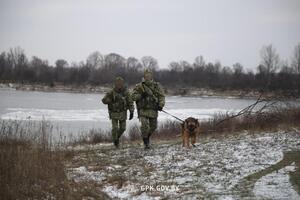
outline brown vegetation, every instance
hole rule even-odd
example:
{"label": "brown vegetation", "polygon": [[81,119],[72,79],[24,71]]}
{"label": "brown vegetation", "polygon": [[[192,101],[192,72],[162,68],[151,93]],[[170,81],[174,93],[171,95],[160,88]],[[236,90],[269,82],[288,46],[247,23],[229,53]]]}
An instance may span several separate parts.
{"label": "brown vegetation", "polygon": [[36,199],[45,199],[55,197],[66,198],[68,192],[67,181],[63,163],[63,155],[58,151],[54,151],[55,146],[52,144],[51,135],[49,135],[49,130],[51,130],[51,126],[44,121],[39,127],[32,129],[31,125],[24,126],[19,122],[6,122],[2,121],[0,133],[0,196],[4,199],[25,199],[29,197]]}
{"label": "brown vegetation", "polygon": [[65,162],[72,157],[74,152],[65,148],[66,144],[61,138],[54,143],[51,135],[52,131],[52,127],[48,122],[43,122],[39,125],[32,123],[25,123],[14,121],[0,121],[0,196],[2,200],[17,199],[82,199],[87,196],[93,196],[97,199],[110,199],[103,192],[99,191],[95,194],[96,190],[93,185],[86,183],[86,187],[82,187],[82,185],[68,179],[65,166]]}
{"label": "brown vegetation", "polygon": [[[200,122],[200,134],[221,133],[233,133],[247,130],[252,132],[284,130],[299,127],[300,123],[300,107],[279,107],[275,106],[268,110],[263,110],[259,112],[231,114],[227,113],[223,114],[217,114],[211,119]],[[181,123],[176,121],[166,121],[159,126],[157,131],[153,134],[152,139],[155,140],[168,140],[177,138],[181,136]],[[73,140],[72,144],[76,145],[79,144],[92,144],[112,142],[111,136],[109,131],[104,131],[100,129],[92,129],[86,134],[81,134],[78,138]],[[128,130],[128,134],[124,134],[121,138],[122,142],[125,143],[137,141],[141,141],[141,133],[138,125],[134,125]]]}
{"label": "brown vegetation", "polygon": [[[238,117],[231,118],[232,115],[228,114],[216,114],[215,117],[205,122],[201,122],[202,132],[207,133],[215,132],[213,133],[232,132],[239,132],[244,130],[253,131],[275,131],[280,129],[284,130],[296,127],[299,127],[300,123],[300,107],[288,107],[286,108],[275,108],[271,110],[263,112],[238,116]],[[222,124],[218,122],[223,121]]]}
{"label": "brown vegetation", "polygon": [[70,139],[69,144],[70,144],[74,146],[80,144],[92,144],[103,143],[112,142],[112,140],[110,132],[102,130],[103,129],[92,129],[87,132],[88,133],[83,133],[76,137],[74,137]]}

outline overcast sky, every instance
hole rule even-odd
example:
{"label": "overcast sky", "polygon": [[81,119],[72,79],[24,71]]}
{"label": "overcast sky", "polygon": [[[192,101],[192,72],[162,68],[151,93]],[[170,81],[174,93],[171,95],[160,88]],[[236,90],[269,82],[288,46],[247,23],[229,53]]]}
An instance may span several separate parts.
{"label": "overcast sky", "polygon": [[165,67],[172,61],[186,60],[192,63],[197,55],[203,55],[206,61],[219,61],[224,65],[232,66],[235,62],[239,62],[247,68],[256,68],[260,61],[259,52],[262,46],[272,43],[282,58],[289,60],[296,44],[300,42],[300,0],[168,0],[51,0],[0,0],[0,51],[7,51],[10,47],[21,46],[29,57],[34,55],[47,60],[52,64],[59,58],[65,58],[68,62],[85,60],[91,52],[98,51],[103,54],[114,52],[126,57],[133,56],[139,59],[143,56],[150,55],[158,60],[160,67]]}

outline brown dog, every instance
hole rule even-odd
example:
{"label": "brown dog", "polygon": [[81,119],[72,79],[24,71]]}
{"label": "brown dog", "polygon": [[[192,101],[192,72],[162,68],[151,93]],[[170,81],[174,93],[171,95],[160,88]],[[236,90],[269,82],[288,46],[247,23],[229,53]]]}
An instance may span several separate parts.
{"label": "brown dog", "polygon": [[193,147],[195,146],[196,138],[199,131],[199,124],[198,120],[192,117],[190,117],[186,119],[182,125],[182,133],[183,143],[183,147],[187,147],[190,148],[190,140],[191,138],[191,143]]}

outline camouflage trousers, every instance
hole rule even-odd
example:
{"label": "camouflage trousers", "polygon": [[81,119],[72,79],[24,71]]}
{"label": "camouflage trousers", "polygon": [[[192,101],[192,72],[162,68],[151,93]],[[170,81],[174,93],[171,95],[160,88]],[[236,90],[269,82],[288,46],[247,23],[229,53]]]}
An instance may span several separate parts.
{"label": "camouflage trousers", "polygon": [[141,125],[141,129],[142,137],[145,138],[149,138],[154,131],[156,130],[157,126],[157,118],[153,118],[143,117],[142,116],[138,119],[140,119]]}
{"label": "camouflage trousers", "polygon": [[112,137],[113,141],[115,141],[119,139],[125,130],[126,128],[126,120],[123,120],[111,119],[112,123]]}

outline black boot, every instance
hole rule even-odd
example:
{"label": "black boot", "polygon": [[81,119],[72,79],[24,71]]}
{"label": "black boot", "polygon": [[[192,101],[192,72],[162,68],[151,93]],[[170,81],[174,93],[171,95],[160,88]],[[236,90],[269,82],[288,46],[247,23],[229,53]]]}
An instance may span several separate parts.
{"label": "black boot", "polygon": [[145,151],[146,149],[150,149],[149,144],[149,138],[143,138],[144,146]]}
{"label": "black boot", "polygon": [[119,140],[115,140],[114,143],[115,147],[118,148],[119,148]]}

